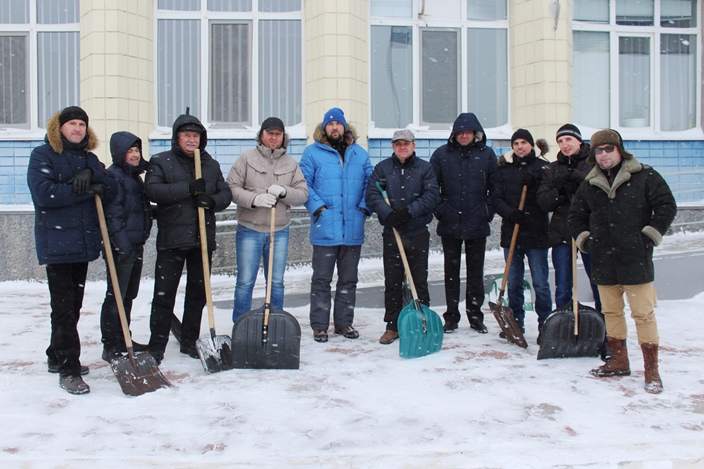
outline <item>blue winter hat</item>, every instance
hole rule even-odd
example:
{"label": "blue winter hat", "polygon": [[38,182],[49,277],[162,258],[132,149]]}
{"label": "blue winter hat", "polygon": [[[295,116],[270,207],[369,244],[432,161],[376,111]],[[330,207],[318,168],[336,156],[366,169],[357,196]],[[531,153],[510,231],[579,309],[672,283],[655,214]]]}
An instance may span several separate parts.
{"label": "blue winter hat", "polygon": [[346,131],[347,128],[347,124],[346,120],[344,116],[344,112],[339,108],[332,108],[326,112],[322,124],[324,129],[328,123],[335,121],[340,122],[344,127]]}

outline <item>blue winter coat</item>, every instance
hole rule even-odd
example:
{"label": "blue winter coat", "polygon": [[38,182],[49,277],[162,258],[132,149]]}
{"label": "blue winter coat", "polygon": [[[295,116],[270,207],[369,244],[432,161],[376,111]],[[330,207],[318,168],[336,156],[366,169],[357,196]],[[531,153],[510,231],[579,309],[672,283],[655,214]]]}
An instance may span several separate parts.
{"label": "blue winter coat", "polygon": [[93,191],[89,189],[86,194],[80,196],[73,192],[71,181],[75,174],[86,168],[90,168],[93,173],[92,183],[103,183],[106,188],[104,201],[112,199],[116,192],[114,179],[109,176],[104,166],[91,151],[97,147],[98,139],[88,126],[86,137],[80,144],[73,144],[62,138],[58,112],[48,121],[45,144],[35,148],[31,153],[27,174],[27,180],[35,210],[35,240],[37,257],[40,265],[90,262],[98,257],[102,249],[102,238],[99,226]]}
{"label": "blue winter coat", "polygon": [[[383,225],[392,210],[406,207],[412,218],[399,231],[404,236],[412,237],[427,231],[427,226],[432,220],[434,210],[440,201],[440,193],[435,174],[430,163],[417,157],[415,153],[402,164],[395,155],[382,161],[375,166],[367,188],[366,201],[369,207],[378,214],[379,222]],[[387,193],[391,205],[387,204],[375,184],[381,182]],[[390,234],[393,230],[389,227],[385,227],[384,231]]]}
{"label": "blue winter coat", "polygon": [[134,167],[125,162],[125,157],[128,149],[137,143],[141,154],[142,146],[141,139],[129,132],[122,131],[114,133],[111,137],[110,146],[113,163],[108,169],[108,173],[115,178],[117,185],[117,193],[114,199],[104,204],[110,238],[113,248],[120,252],[129,252],[133,247],[143,245],[149,237],[152,224],[152,220],[150,204],[144,191],[144,183],[139,175],[145,172],[149,165],[147,161],[141,158],[138,166]]}
{"label": "blue winter coat", "polygon": [[[436,175],[440,190],[441,201],[435,210],[435,215],[438,220],[437,232],[438,236],[459,239],[472,239],[485,238],[490,235],[490,223],[494,216],[493,201],[497,188],[498,172],[497,158],[493,150],[486,146],[486,136],[480,123],[473,113],[462,113],[457,118],[447,144],[440,146],[433,154],[430,160]],[[455,135],[463,131],[475,131],[475,141],[466,146],[461,146],[455,139]]]}
{"label": "blue winter coat", "polygon": [[[346,136],[348,143],[345,153],[344,160],[334,148],[328,144],[321,123],[314,132],[315,142],[305,148],[299,164],[308,185],[308,198],[305,205],[311,216],[310,239],[311,244],[319,246],[351,246],[362,245],[364,241],[364,227],[366,216],[372,212],[365,202],[365,193],[368,180],[372,171],[372,167],[367,151],[355,143],[356,136],[352,126],[348,126]],[[323,206],[328,208],[317,215],[313,214]]]}

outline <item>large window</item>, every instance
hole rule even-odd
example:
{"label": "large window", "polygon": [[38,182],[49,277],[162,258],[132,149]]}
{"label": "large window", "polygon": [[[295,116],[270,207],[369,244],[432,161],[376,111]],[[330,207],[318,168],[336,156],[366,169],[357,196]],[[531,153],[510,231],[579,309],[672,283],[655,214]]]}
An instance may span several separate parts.
{"label": "large window", "polygon": [[157,86],[158,126],[170,127],[176,117],[189,108],[191,112],[212,128],[243,128],[254,126],[269,116],[279,116],[288,127],[302,122],[302,23],[301,0],[157,0]]}
{"label": "large window", "polygon": [[697,21],[696,0],[575,0],[573,13],[574,49],[574,109],[575,121],[594,128],[614,127],[626,130],[634,129],[653,130],[657,132],[684,131],[698,126],[699,91],[697,85],[701,78],[697,45],[700,41]]}
{"label": "large window", "polygon": [[460,112],[469,111],[477,115],[485,128],[499,127],[508,123],[508,25],[506,0],[437,0],[423,2],[416,0],[370,0],[371,18],[370,39],[371,61],[371,119],[375,128],[394,129],[409,126],[421,129],[448,129]]}
{"label": "large window", "polygon": [[2,0],[0,11],[0,128],[11,128],[28,129],[45,128],[48,120],[54,113],[66,106],[79,104],[79,4],[78,0]]}

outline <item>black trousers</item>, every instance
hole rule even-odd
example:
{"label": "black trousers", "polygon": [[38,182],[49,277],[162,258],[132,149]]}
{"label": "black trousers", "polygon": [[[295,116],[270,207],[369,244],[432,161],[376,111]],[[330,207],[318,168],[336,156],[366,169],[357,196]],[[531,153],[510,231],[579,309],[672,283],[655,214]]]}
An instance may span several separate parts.
{"label": "black trousers", "polygon": [[[131,311],[133,302],[139,291],[143,261],[143,246],[135,246],[126,257],[118,257],[117,251],[112,250],[117,278],[127,321],[129,325],[131,318]],[[121,326],[110,273],[108,267],[107,272],[107,289],[101,312],[101,326],[102,342],[106,348],[118,347],[124,344],[124,338]]]}
{"label": "black trousers", "polygon": [[[150,319],[150,325],[151,335],[149,343],[149,350],[163,353],[167,345],[177,292],[184,265],[187,270],[187,279],[182,321],[181,343],[182,347],[193,346],[200,335],[200,327],[203,309],[206,304],[201,250],[199,248],[186,250],[161,250],[157,252],[154,293]],[[208,254],[210,266],[212,258],[212,250]]]}
{"label": "black trousers", "polygon": [[80,317],[88,266],[87,262],[83,263],[57,264],[46,265],[46,270],[50,295],[51,315],[51,337],[50,344],[46,351],[49,360],[59,364],[58,372],[62,375],[80,376],[80,354],[81,348],[77,325]]}
{"label": "black trousers", "polygon": [[311,302],[310,315],[310,324],[312,329],[327,331],[329,327],[331,304],[331,284],[335,268],[337,265],[337,281],[334,301],[333,318],[335,328],[343,328],[353,325],[356,297],[356,289],[358,281],[358,268],[361,252],[361,246],[319,246],[313,245],[311,289],[310,298]]}
{"label": "black trousers", "polygon": [[[393,234],[383,233],[383,247],[385,286],[385,313],[384,320],[387,324],[386,330],[398,331],[397,321],[400,312],[403,307],[403,290],[404,268],[396,240]],[[429,232],[425,232],[411,237],[402,237],[402,242],[412,276],[420,302],[428,306],[430,305],[430,300],[427,280],[428,276]]]}
{"label": "black trousers", "polygon": [[445,293],[447,305],[447,310],[443,316],[447,322],[459,323],[461,316],[459,311],[460,291],[460,270],[463,244],[465,249],[466,277],[465,309],[470,322],[479,321],[483,322],[484,316],[481,310],[485,295],[484,284],[483,280],[486,242],[486,238],[470,239],[466,240],[442,237],[442,242],[444,257],[444,271]]}

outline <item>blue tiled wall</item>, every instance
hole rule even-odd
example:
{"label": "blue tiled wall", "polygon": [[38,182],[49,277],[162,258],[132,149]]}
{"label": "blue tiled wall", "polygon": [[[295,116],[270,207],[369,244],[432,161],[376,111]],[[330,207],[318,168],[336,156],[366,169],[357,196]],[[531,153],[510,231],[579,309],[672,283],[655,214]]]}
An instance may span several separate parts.
{"label": "blue tiled wall", "polygon": [[[695,202],[704,200],[704,141],[633,141],[625,143],[626,149],[635,155],[640,162],[651,165],[663,175],[670,186],[678,202]],[[0,141],[0,204],[6,205],[31,204],[31,198],[26,183],[26,172],[29,156],[33,148],[44,142],[38,141]],[[209,153],[220,162],[225,177],[236,157],[244,151],[255,146],[255,140],[236,140],[209,140],[207,148]],[[375,164],[392,154],[390,139],[372,139],[368,142],[371,161]],[[418,139],[416,143],[416,154],[424,159],[429,159],[435,149],[446,142],[442,140]],[[291,140],[289,152],[298,162],[306,145],[306,139]],[[150,147],[152,155],[170,148],[170,140],[151,140]],[[494,144],[494,150],[498,156],[511,149],[502,141]]]}

